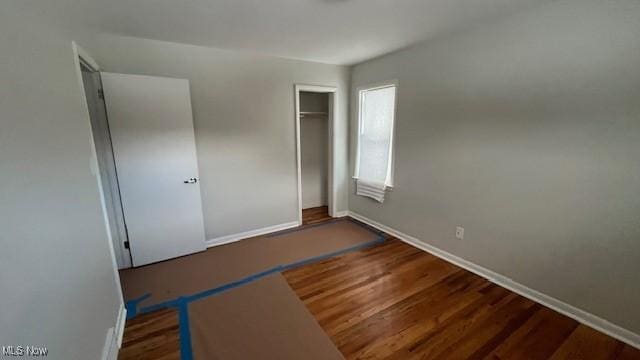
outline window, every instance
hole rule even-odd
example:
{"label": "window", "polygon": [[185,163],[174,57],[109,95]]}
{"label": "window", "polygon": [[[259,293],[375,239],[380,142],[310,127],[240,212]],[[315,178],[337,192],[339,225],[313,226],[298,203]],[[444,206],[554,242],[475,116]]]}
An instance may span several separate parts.
{"label": "window", "polygon": [[368,196],[383,203],[385,190],[393,186],[393,142],[395,110],[396,84],[391,84],[359,90],[359,124],[357,152],[355,175],[359,195]]}

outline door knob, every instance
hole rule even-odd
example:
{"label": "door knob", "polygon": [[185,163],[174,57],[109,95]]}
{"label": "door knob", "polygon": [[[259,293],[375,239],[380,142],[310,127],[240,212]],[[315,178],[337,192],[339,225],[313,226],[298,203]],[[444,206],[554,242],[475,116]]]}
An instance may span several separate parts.
{"label": "door knob", "polygon": [[187,180],[184,180],[184,183],[187,184],[194,184],[199,180],[196,178],[191,178]]}

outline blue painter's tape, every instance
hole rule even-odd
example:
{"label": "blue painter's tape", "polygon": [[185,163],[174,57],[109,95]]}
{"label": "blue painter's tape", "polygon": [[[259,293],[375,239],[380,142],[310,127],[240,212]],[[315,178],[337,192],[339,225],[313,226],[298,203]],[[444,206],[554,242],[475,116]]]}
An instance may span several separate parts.
{"label": "blue painter's tape", "polygon": [[282,270],[287,270],[305,265],[316,262],[350,252],[363,249],[383,243],[386,239],[380,235],[377,239],[369,242],[357,245],[337,251],[306,259],[296,262],[285,265],[282,266]]}
{"label": "blue painter's tape", "polygon": [[[260,272],[229,283],[188,296],[181,297],[138,309],[138,303],[148,298],[152,294],[146,294],[139,298],[127,302],[127,319],[133,318],[136,314],[143,314],[167,308],[180,308],[182,303],[187,303],[211,296],[216,295],[252,282],[272,274],[302,266],[353,251],[360,250],[383,243],[386,239],[385,234],[358,221],[352,221],[356,224],[378,235],[377,239],[329,253],[305,259],[285,265],[279,265]],[[302,229],[298,228],[289,230],[284,230],[272,235],[274,235],[303,230],[308,228],[326,225],[340,221],[350,221],[352,220],[338,219],[330,222],[326,222],[319,224],[309,225]]]}
{"label": "blue painter's tape", "polygon": [[[366,248],[377,245],[385,241],[384,237],[380,236],[375,240],[343,249],[315,257],[309,258],[296,262],[284,265],[279,265],[264,271],[254,274],[233,282],[186,297],[189,302],[201,299],[206,297],[215,295],[252,282],[272,274],[304,265],[315,262],[349,252]],[[163,304],[158,305],[163,306]]]}
{"label": "blue painter's tape", "polygon": [[241,279],[212,289],[206,290],[196,294],[187,297],[188,301],[193,301],[224,292],[240,286],[254,281],[274,273],[282,271],[282,266],[277,266],[266,270],[246,277]]}
{"label": "blue painter's tape", "polygon": [[193,356],[191,342],[190,326],[188,312],[188,304],[191,300],[187,297],[179,297],[179,298],[161,303],[152,305],[141,309],[138,313],[146,313],[166,308],[177,308],[178,312],[179,322],[180,344],[181,360],[192,360]]}
{"label": "blue painter's tape", "polygon": [[179,320],[180,342],[181,360],[192,360],[193,358],[190,329],[189,319],[188,312],[188,300],[182,297],[177,300],[177,302],[179,313]]}
{"label": "blue painter's tape", "polygon": [[[188,311],[188,304],[193,301],[215,295],[252,282],[272,274],[336,256],[349,252],[363,249],[383,243],[386,239],[385,233],[359,222],[355,221],[353,222],[378,235],[377,239],[372,241],[318,256],[309,258],[289,264],[276,266],[263,271],[226,284],[185,297],[182,296],[175,299],[148,306],[138,309],[138,304],[152,295],[149,293],[138,298],[130,300],[126,303],[127,313],[127,319],[133,318],[138,314],[146,313],[166,308],[177,308],[179,312],[180,347],[182,360],[193,360],[190,329]],[[339,219],[331,222],[307,226],[305,229],[324,225],[329,223],[346,220]],[[273,235],[303,230],[299,228],[298,229],[284,230]]]}
{"label": "blue painter's tape", "polygon": [[175,299],[171,300],[152,305],[142,308],[139,311],[140,314],[143,314],[166,308],[175,307],[173,308],[178,307],[178,299]]}
{"label": "blue painter's tape", "polygon": [[127,319],[130,319],[136,316],[138,312],[138,304],[151,296],[151,295],[152,294],[148,293],[146,294],[141,296],[137,298],[130,300],[126,302],[125,307],[127,311]]}
{"label": "blue painter's tape", "polygon": [[354,219],[350,219],[348,220],[370,231],[371,232],[375,233],[382,237],[386,239],[387,236],[386,233],[358,220]]}

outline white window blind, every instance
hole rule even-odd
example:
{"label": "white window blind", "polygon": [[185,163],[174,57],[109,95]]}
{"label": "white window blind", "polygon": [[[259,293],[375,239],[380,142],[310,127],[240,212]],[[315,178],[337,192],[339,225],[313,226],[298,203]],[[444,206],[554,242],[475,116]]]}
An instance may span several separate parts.
{"label": "white window blind", "polygon": [[358,146],[355,175],[358,195],[367,196],[380,202],[384,201],[385,190],[393,186],[393,159],[392,155],[394,126],[396,85],[386,85],[378,87],[361,90],[359,94],[359,121]]}

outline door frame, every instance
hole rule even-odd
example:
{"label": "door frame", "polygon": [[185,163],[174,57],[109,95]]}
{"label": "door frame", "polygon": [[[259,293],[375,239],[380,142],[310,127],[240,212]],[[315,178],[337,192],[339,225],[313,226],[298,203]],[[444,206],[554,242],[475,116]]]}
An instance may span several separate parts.
{"label": "door frame", "polygon": [[[120,222],[126,224],[124,217],[117,214],[109,214],[104,203],[104,199],[107,195],[104,190],[104,186],[100,177],[100,171],[97,160],[98,156],[93,136],[93,131],[88,108],[86,108],[86,115],[91,130],[90,134],[90,138],[92,146],[92,170],[97,176],[105,223],[107,227],[110,244],[110,249],[112,250],[114,265],[116,272],[121,268],[130,268],[132,265],[129,249],[127,249],[124,242],[127,241],[126,229],[123,233],[124,237],[120,236],[122,240],[115,246],[111,232],[109,222],[109,216],[117,216],[116,222]],[[84,106],[87,106],[87,102],[82,75],[82,65],[95,72],[100,72],[102,69],[96,61],[82,48],[76,42],[72,42],[74,58],[78,78]],[[115,185],[119,192],[117,181],[117,173],[109,174],[116,179]],[[118,265],[118,258],[123,267]],[[112,194],[112,188],[109,194]]]}
{"label": "door frame", "polygon": [[328,107],[328,167],[327,182],[328,204],[328,212],[331,217],[335,217],[337,213],[336,206],[337,189],[334,174],[336,173],[335,154],[336,139],[335,132],[338,115],[338,108],[337,104],[338,94],[338,88],[334,86],[313,85],[305,84],[294,84],[295,110],[295,125],[296,147],[297,182],[298,212],[298,224],[302,226],[302,185],[301,162],[301,145],[300,132],[301,128],[300,117],[300,92],[327,93],[329,102]]}
{"label": "door frame", "polygon": [[[81,62],[93,70],[98,71],[100,70],[98,63],[84,50],[74,41],[71,42],[72,47],[73,59],[79,88],[81,97],[81,105],[84,110],[84,114],[89,131],[87,135],[91,144],[90,149],[90,160],[89,164],[92,172],[96,179],[103,218],[108,243],[107,247],[111,258],[115,284],[121,303],[121,309],[124,305],[124,298],[120,282],[120,278],[110,228],[106,205],[104,199],[104,193],[100,176],[97,157],[88,107],[82,75]],[[125,327],[123,320],[114,331],[118,331]],[[118,338],[118,344],[121,343],[122,330]]]}

